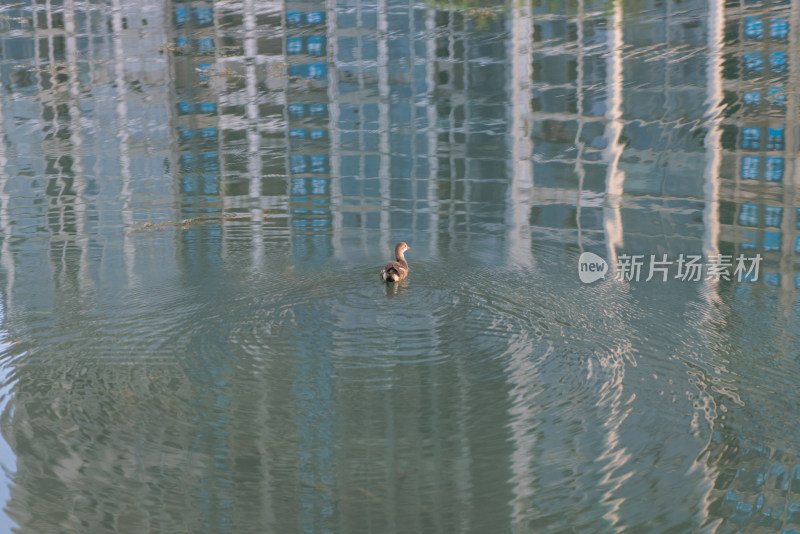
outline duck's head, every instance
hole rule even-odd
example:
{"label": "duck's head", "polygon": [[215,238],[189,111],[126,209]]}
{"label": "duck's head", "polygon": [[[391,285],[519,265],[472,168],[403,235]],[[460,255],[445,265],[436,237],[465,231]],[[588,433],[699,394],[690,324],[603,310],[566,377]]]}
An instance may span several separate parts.
{"label": "duck's head", "polygon": [[396,246],[395,248],[395,252],[397,255],[402,254],[406,251],[411,249],[411,248],[407,243],[403,242],[399,242]]}

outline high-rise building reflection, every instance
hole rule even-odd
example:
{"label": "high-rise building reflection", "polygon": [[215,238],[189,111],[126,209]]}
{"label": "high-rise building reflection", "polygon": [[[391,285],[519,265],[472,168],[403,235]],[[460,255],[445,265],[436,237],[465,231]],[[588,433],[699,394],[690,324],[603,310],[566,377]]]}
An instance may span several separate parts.
{"label": "high-rise building reflection", "polygon": [[285,22],[284,45],[287,60],[286,77],[286,108],[289,148],[287,156],[290,181],[290,205],[292,236],[292,246],[299,261],[318,261],[333,254],[330,247],[331,199],[329,117],[329,89],[333,73],[328,62],[328,36],[331,28],[325,3],[320,1],[299,2],[293,0],[285,5],[284,18]]}
{"label": "high-rise building reflection", "polygon": [[728,6],[725,33],[724,93],[726,106],[722,129],[722,204],[721,208],[722,234],[720,238],[733,254],[761,254],[764,258],[762,277],[767,284],[782,288],[784,294],[792,295],[800,285],[800,275],[796,274],[796,254],[800,253],[795,190],[798,178],[798,95],[793,89],[798,81],[797,31],[792,26],[798,8],[795,2],[788,2],[767,11],[761,10],[761,3],[737,3]]}
{"label": "high-rise building reflection", "polygon": [[[798,109],[797,0],[761,12],[759,4],[645,3],[660,22],[649,28],[627,18],[620,2],[578,2],[578,12],[519,4],[481,20],[460,10],[404,2],[232,1],[125,2],[30,3],[4,9],[0,109],[0,222],[7,311],[42,311],[42,317],[17,322],[41,328],[57,326],[47,313],[85,311],[109,287],[137,287],[146,265],[170,276],[188,276],[204,295],[217,294],[226,262],[246,234],[251,269],[262,272],[269,247],[284,246],[299,267],[338,258],[355,249],[376,251],[404,238],[429,258],[460,241],[468,241],[481,262],[527,266],[533,262],[532,246],[543,243],[597,252],[613,261],[617,253],[761,253],[765,257],[761,280],[780,289],[782,313],[790,313],[796,299],[798,239]],[[300,343],[285,371],[291,384],[265,379],[264,389],[294,400],[290,408],[265,404],[253,413],[269,434],[283,417],[298,447],[255,459],[239,452],[259,448],[260,433],[218,407],[242,403],[230,379],[239,371],[231,354],[220,348],[221,359],[162,373],[181,386],[213,391],[193,407],[193,425],[211,429],[208,433],[166,432],[163,440],[185,445],[198,461],[185,480],[200,528],[230,529],[235,513],[226,507],[242,496],[226,485],[235,474],[258,487],[249,497],[263,505],[249,520],[269,525],[295,525],[287,510],[300,509],[307,531],[338,523],[356,528],[388,518],[387,526],[423,509],[408,521],[420,530],[430,517],[442,524],[450,512],[465,530],[487,520],[470,514],[480,486],[504,487],[505,480],[474,451],[479,437],[467,421],[480,411],[481,431],[507,435],[512,488],[496,492],[496,510],[511,500],[516,521],[523,519],[537,488],[536,451],[554,444],[528,434],[540,414],[526,402],[545,369],[531,367],[532,339],[506,363],[512,408],[477,406],[465,364],[457,358],[416,375],[395,371],[409,382],[435,384],[447,372],[458,380],[449,392],[370,391],[368,416],[350,435],[342,431],[344,413],[358,413],[364,398],[335,393],[335,363],[325,356],[337,350],[336,332],[324,331],[310,344]],[[714,513],[741,524],[768,508],[758,504],[764,494],[773,520],[794,476],[764,444],[748,444],[753,460],[725,457],[740,480],[774,480],[776,492],[742,487],[714,496]],[[57,476],[75,485],[82,475],[69,456],[24,456],[10,510],[20,518],[41,504],[21,491],[38,483],[30,473],[63,467]],[[609,462],[625,453],[625,415],[621,390],[597,400],[605,426],[581,428],[605,439],[598,456]],[[144,244],[127,230],[118,242],[103,236],[145,222],[179,221],[227,213],[247,214],[254,223],[245,230],[216,218]],[[637,376],[620,349],[603,361],[608,389],[632,383]],[[702,287],[683,285],[681,291],[732,295],[745,309],[752,285]],[[296,466],[302,487],[278,491],[263,480]],[[20,376],[16,394],[49,400],[59,395],[36,390],[36,370]],[[333,498],[336,483],[360,490],[373,507],[356,506]],[[70,428],[54,425],[36,436],[45,443],[72,445]],[[333,324],[348,326],[369,320],[344,307],[331,310]],[[42,227],[48,246],[19,249],[13,237],[38,237]],[[21,440],[35,414],[19,411],[13,420]],[[433,346],[442,342],[437,316],[430,315],[427,338]],[[362,453],[372,461],[353,471],[337,467]],[[176,470],[181,454],[143,461]],[[419,442],[434,450],[435,467],[422,463]],[[444,494],[433,487],[447,488],[448,507],[420,505]],[[713,452],[736,438],[722,432],[709,447]],[[70,417],[89,403],[72,398]],[[374,487],[356,486],[361,475],[378,481]],[[420,457],[392,449],[400,441]],[[680,51],[688,51],[686,61],[672,61]],[[724,25],[724,43],[715,36]]]}
{"label": "high-rise building reflection", "polygon": [[[328,14],[329,73],[332,229],[337,255],[355,246],[375,250],[378,243],[386,249],[397,240],[408,240],[421,256],[439,254],[438,236],[466,236],[491,262],[503,261],[506,246],[492,234],[505,224],[507,195],[506,128],[504,90],[508,57],[506,47],[492,38],[505,27],[504,15],[497,13],[482,28],[458,10],[433,9],[426,5],[379,1],[331,5]],[[442,373],[457,377],[463,388],[451,391],[460,404],[444,393],[423,397],[408,391],[377,389],[369,394],[369,407],[361,426],[345,432],[338,445],[340,461],[363,456],[359,469],[336,471],[336,480],[344,493],[339,507],[340,521],[349,530],[402,528],[423,529],[428,514],[438,523],[455,516],[464,529],[484,524],[489,516],[502,522],[497,514],[475,519],[470,512],[474,484],[483,476],[466,421],[470,408],[465,363],[456,356],[446,366],[433,365],[420,377],[397,365],[398,380],[439,382]],[[374,315],[365,310],[362,315],[338,306],[332,310],[336,324],[347,332],[358,324],[374,326]],[[335,410],[341,415],[365,411],[358,390],[340,393]],[[439,318],[431,315],[426,332],[414,332],[434,347],[442,343]],[[413,452],[429,440],[440,455],[435,466],[422,465]],[[366,475],[371,502],[350,503],[351,492]],[[363,371],[342,369],[345,382],[362,380]],[[387,337],[387,351],[402,350],[403,338],[393,348]],[[447,489],[445,495],[430,492],[431,485]],[[486,430],[494,427],[499,418],[488,417]],[[374,379],[387,379],[377,367]],[[441,433],[444,428],[452,429],[456,434]],[[493,501],[491,510],[503,507]],[[332,353],[337,354],[335,335]],[[420,429],[419,417],[427,422]]]}
{"label": "high-rise building reflection", "polygon": [[[755,282],[719,288],[732,321],[750,323],[766,309],[777,317],[788,318],[795,308],[800,277],[797,261],[800,237],[796,190],[800,169],[798,136],[800,99],[796,90],[800,74],[797,25],[800,2],[792,0],[768,6],[762,2],[730,2],[726,4],[720,82],[723,104],[720,124],[719,201],[719,249],[725,254],[763,257],[757,283],[768,285],[778,296],[768,304],[754,290]],[[719,424],[710,441],[708,463],[717,474],[709,499],[711,512],[732,528],[743,529],[758,528],[779,529],[798,520],[797,507],[791,496],[794,475],[787,466],[798,463],[796,453],[783,446],[794,439],[778,428],[769,429],[769,417],[763,415],[754,393],[744,402],[753,413],[734,431],[727,425]],[[724,413],[725,407],[741,402],[736,395],[714,395],[718,418]],[[778,367],[785,356],[766,351],[748,356],[760,360],[773,360]],[[740,372],[747,374],[747,359],[736,359]],[[780,327],[771,329],[767,336],[780,337],[785,334]]]}
{"label": "high-rise building reflection", "polygon": [[[781,88],[789,83],[793,65],[789,22],[798,8],[788,2],[765,13],[763,5],[696,2],[677,11],[661,3],[646,4],[647,12],[662,14],[643,25],[634,16],[623,20],[621,7],[579,2],[575,11],[554,12],[544,6],[534,19],[533,74],[534,120],[533,135],[534,187],[531,232],[534,239],[601,253],[614,262],[617,254],[766,254],[765,270],[759,282],[779,287],[785,316],[795,300],[794,215],[788,223],[784,212],[797,210],[791,178],[784,186],[783,173],[797,155],[797,101],[788,102]],[[726,480],[715,479],[715,465],[705,466],[705,516],[719,514],[737,524],[755,517],[765,500],[749,488],[741,493],[718,494],[712,487],[729,487]],[[709,299],[707,315],[690,313],[708,326],[727,322],[719,295],[740,301],[739,309],[751,304],[752,282],[743,282],[733,291],[731,284],[703,285],[698,292]],[[720,406],[736,401],[708,391],[713,376],[699,380],[698,404]],[[714,449],[729,437],[726,432],[712,432],[719,423],[706,415],[709,425],[697,435]],[[647,392],[637,390],[639,370],[621,361],[626,391],[647,399]],[[747,450],[759,449],[756,462],[769,460],[783,482],[788,476],[764,444],[749,444]],[[698,287],[670,285],[669,292],[682,291],[687,299],[669,299],[678,314],[684,313],[682,302],[693,302]],[[513,457],[518,479],[532,484],[537,480],[520,454]],[[648,426],[635,413],[614,430],[624,444],[627,429]],[[533,458],[539,446],[521,435],[517,440],[518,450]],[[780,498],[768,498],[770,521],[777,525]],[[741,466],[746,480],[766,474],[761,468]],[[704,51],[674,61],[669,55],[680,49]],[[531,366],[516,362],[508,376],[523,375]],[[625,515],[624,498],[613,516]],[[531,422],[538,415],[517,407]],[[776,203],[760,205],[752,199],[774,199]],[[646,451],[627,450],[638,458],[646,458]],[[657,209],[658,217],[650,217],[648,205]],[[527,487],[522,483],[516,491],[525,496]],[[626,485],[633,488],[638,482],[633,476]]]}
{"label": "high-rise building reflection", "polygon": [[[76,337],[100,339],[109,333],[108,325],[78,332],[63,325],[63,317],[82,317],[90,323],[103,316],[96,311],[109,293],[117,294],[135,285],[136,265],[147,264],[128,236],[114,240],[120,228],[131,229],[135,207],[143,218],[151,213],[140,201],[150,193],[163,194],[171,189],[165,184],[136,180],[135,171],[164,161],[169,133],[162,120],[167,110],[163,87],[167,79],[165,58],[159,52],[163,34],[161,3],[145,1],[133,4],[76,2],[18,2],[0,6],[3,29],[0,75],[3,169],[3,231],[4,299],[10,313],[22,318],[8,335],[31,342],[32,350],[21,349],[25,363],[5,368],[15,376],[8,406],[14,415],[3,428],[5,439],[14,444],[18,469],[6,510],[22,531],[35,531],[60,521],[63,528],[78,528],[74,515],[66,520],[68,507],[91,523],[109,511],[102,502],[89,513],[77,501],[46,498],[39,490],[39,473],[51,474],[50,488],[58,494],[69,486],[71,494],[91,499],[106,489],[84,483],[93,476],[79,473],[81,461],[99,471],[130,467],[129,458],[147,456],[131,442],[118,448],[117,462],[94,455],[90,440],[76,441],[73,429],[96,407],[115,403],[126,374],[118,363],[138,353],[134,343],[108,351],[90,343],[81,350],[68,342]],[[83,379],[89,393],[79,399],[59,388],[45,389],[40,386],[78,367],[82,358],[93,358],[99,367],[109,371],[101,381],[90,372]],[[165,365],[158,350],[137,354],[166,377],[177,368]],[[43,332],[64,331],[63,345],[40,346],[38,342]],[[119,514],[136,524],[148,514],[132,505]],[[145,431],[129,405],[127,427]],[[43,364],[49,349],[61,357],[59,366]],[[29,408],[38,403],[42,406],[59,405],[59,410]],[[30,451],[39,446],[48,451],[44,458]],[[71,376],[70,384],[80,390],[81,379]],[[108,174],[120,178],[109,183]],[[169,273],[170,263],[161,265]]]}

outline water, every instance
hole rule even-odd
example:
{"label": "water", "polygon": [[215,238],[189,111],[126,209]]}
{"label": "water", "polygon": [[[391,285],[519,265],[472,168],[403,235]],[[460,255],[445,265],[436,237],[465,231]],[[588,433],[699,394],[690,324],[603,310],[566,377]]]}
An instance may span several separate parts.
{"label": "water", "polygon": [[[476,4],[370,2],[167,1],[21,2],[0,6],[0,430],[2,530],[18,532],[800,532],[800,460],[798,420],[798,265],[799,3],[685,1]],[[382,285],[377,275],[400,240],[409,242],[410,278],[397,285]],[[727,255],[726,277],[681,278],[682,262],[699,255],[701,265]],[[611,264],[605,278],[584,285],[577,269],[585,251]],[[734,270],[759,255],[758,273]],[[642,261],[640,277],[624,267],[637,254]]]}

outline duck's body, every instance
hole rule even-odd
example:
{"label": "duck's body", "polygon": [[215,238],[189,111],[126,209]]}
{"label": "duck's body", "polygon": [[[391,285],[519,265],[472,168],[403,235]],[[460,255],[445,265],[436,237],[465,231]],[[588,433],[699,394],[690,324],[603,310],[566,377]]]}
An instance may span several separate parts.
{"label": "duck's body", "polygon": [[386,265],[381,272],[381,277],[384,282],[397,282],[406,278],[409,270],[408,264],[404,257],[404,252],[411,249],[405,242],[400,242],[395,247],[395,260]]}

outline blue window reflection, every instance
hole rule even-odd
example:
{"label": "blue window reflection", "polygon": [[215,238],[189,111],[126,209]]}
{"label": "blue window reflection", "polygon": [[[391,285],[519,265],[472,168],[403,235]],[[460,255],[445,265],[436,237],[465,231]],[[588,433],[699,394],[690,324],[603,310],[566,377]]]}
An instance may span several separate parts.
{"label": "blue window reflection", "polygon": [[201,167],[205,171],[214,173],[218,173],[219,169],[219,165],[218,156],[216,152],[203,153]]}
{"label": "blue window reflection", "polygon": [[745,104],[750,105],[756,105],[760,104],[761,100],[761,96],[759,92],[749,92],[744,95],[743,100]]}
{"label": "blue window reflection", "polygon": [[756,149],[760,148],[760,144],[761,132],[760,128],[756,127],[751,127],[747,128],[743,128],[742,132],[742,136],[741,147],[744,149]]}
{"label": "blue window reflection", "polygon": [[769,128],[768,132],[767,149],[772,150],[783,150],[785,146],[784,128]]}
{"label": "blue window reflection", "polygon": [[302,38],[298,37],[296,38],[292,38],[287,40],[287,54],[298,54],[302,53],[303,49],[303,42]]}
{"label": "blue window reflection", "polygon": [[175,24],[179,26],[183,25],[187,23],[189,19],[189,11],[184,8],[179,8],[174,10],[174,16]]}
{"label": "blue window reflection", "polygon": [[744,179],[753,180],[758,178],[759,156],[746,156],[742,158],[742,162],[741,177]]}
{"label": "blue window reflection", "polygon": [[307,48],[308,54],[318,56],[323,55],[324,51],[324,38],[320,36],[313,36],[308,38],[307,43]]}
{"label": "blue window reflection", "polygon": [[195,8],[195,18],[198,24],[202,26],[209,25],[213,24],[213,14],[211,9],[200,7]]}
{"label": "blue window reflection", "polygon": [[306,22],[309,24],[320,24],[324,22],[325,16],[324,12],[318,11],[320,12],[311,12],[306,15]]}
{"label": "blue window reflection", "polygon": [[309,106],[309,112],[311,116],[315,117],[319,117],[323,118],[327,116],[327,104],[313,104]]}
{"label": "blue window reflection", "polygon": [[289,114],[291,118],[297,119],[305,117],[305,106],[302,104],[290,104],[288,107]]}
{"label": "blue window reflection", "polygon": [[782,180],[784,172],[784,157],[766,157],[766,163],[765,178],[769,181],[774,181],[778,182]]}
{"label": "blue window reflection", "polygon": [[328,170],[328,155],[311,155],[311,172],[316,173],[326,173]]}
{"label": "blue window reflection", "polygon": [[194,193],[194,180],[190,177],[184,177],[181,182],[181,190],[183,193],[190,194]]}
{"label": "blue window reflection", "polygon": [[762,70],[763,68],[764,61],[760,53],[756,52],[752,52],[744,55],[745,66],[748,71],[754,72]]}
{"label": "blue window reflection", "polygon": [[296,178],[292,179],[291,192],[292,195],[304,195],[309,194],[306,185],[306,180],[302,178]]}
{"label": "blue window reflection", "polygon": [[304,20],[303,13],[299,12],[292,12],[286,14],[287,22],[288,26],[295,26],[303,24]]}
{"label": "blue window reflection", "polygon": [[757,226],[758,222],[758,214],[757,205],[752,203],[744,203],[741,205],[741,209],[739,217],[739,224],[745,226]]}
{"label": "blue window reflection", "polygon": [[745,21],[745,28],[744,32],[746,39],[751,40],[760,40],[763,36],[763,21],[758,17],[747,17]]}
{"label": "blue window reflection", "polygon": [[788,65],[786,52],[782,51],[770,53],[769,57],[771,69],[775,72],[782,72],[786,71]]}
{"label": "blue window reflection", "polygon": [[764,233],[764,249],[767,251],[779,251],[781,248],[781,232],[769,231]]}
{"label": "blue window reflection", "polygon": [[326,193],[328,180],[323,178],[315,178],[311,180],[311,190],[312,194],[317,195],[325,195]]}
{"label": "blue window reflection", "polygon": [[773,206],[765,206],[765,225],[772,227],[780,227],[783,211],[783,207]]}
{"label": "blue window reflection", "polygon": [[209,195],[217,195],[219,192],[219,185],[216,176],[208,177],[210,176],[205,176],[202,183],[202,190],[204,194]]}
{"label": "blue window reflection", "polygon": [[290,158],[290,163],[291,173],[298,174],[307,172],[308,165],[306,155],[292,155]]}
{"label": "blue window reflection", "polygon": [[777,106],[786,106],[786,93],[782,87],[775,86],[768,89],[767,96],[771,104]]}
{"label": "blue window reflection", "polygon": [[306,130],[304,129],[291,129],[289,133],[290,138],[297,139],[305,139],[306,137]]}
{"label": "blue window reflection", "polygon": [[782,17],[780,18],[775,18],[771,20],[770,37],[776,40],[784,40],[788,38],[789,27],[787,17]]}
{"label": "blue window reflection", "polygon": [[324,77],[326,72],[326,65],[319,63],[315,63],[307,65],[307,76],[311,78],[318,79]]}

